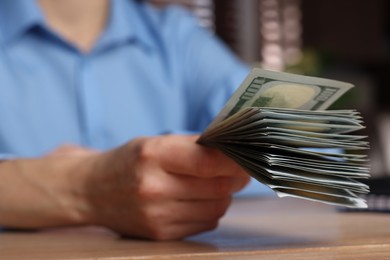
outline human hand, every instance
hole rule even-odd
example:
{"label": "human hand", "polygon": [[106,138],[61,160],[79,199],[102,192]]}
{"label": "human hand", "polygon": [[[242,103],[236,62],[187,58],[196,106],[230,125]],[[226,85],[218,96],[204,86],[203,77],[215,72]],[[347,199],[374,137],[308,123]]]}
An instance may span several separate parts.
{"label": "human hand", "polygon": [[85,191],[85,197],[88,205],[87,218],[89,223],[105,226],[126,236],[139,237],[157,240],[164,240],[177,239],[215,228],[231,202],[232,194],[243,188],[249,181],[248,175],[233,161],[215,149],[204,147],[195,143],[197,136],[186,136],[169,135],[165,136],[138,138],[114,150],[87,158],[93,159],[93,171],[84,179]]}

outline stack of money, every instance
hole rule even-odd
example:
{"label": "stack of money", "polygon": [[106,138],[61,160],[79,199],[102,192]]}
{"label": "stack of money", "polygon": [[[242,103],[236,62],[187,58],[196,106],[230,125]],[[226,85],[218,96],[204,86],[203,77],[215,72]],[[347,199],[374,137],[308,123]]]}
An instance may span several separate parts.
{"label": "stack of money", "polygon": [[354,133],[364,128],[361,116],[354,110],[324,110],[353,86],[347,83],[331,80],[257,69],[253,69],[246,79],[221,112],[200,137],[198,143],[217,148],[233,159],[245,169],[249,174],[275,191],[280,197],[289,196],[324,202],[331,204],[356,208],[362,208],[367,207],[366,202],[359,195],[369,192],[369,187],[357,180],[361,178],[369,178],[368,158],[364,152],[369,146],[365,136]]}

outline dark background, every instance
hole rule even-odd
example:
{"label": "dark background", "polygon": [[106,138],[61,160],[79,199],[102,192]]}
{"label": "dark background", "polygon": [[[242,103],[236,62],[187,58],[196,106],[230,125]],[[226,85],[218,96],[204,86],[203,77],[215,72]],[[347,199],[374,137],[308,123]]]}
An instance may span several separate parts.
{"label": "dark background", "polygon": [[[305,52],[315,56],[316,73],[320,76],[325,76],[348,80],[356,85],[358,94],[354,93],[356,100],[356,105],[366,110],[375,111],[390,111],[390,95],[386,89],[390,87],[386,77],[390,75],[389,38],[390,17],[390,4],[385,0],[301,0],[300,4],[302,16],[301,20],[302,28],[302,48]],[[214,0],[216,16],[216,33],[223,39],[240,55],[236,36],[241,27],[247,27],[247,25],[240,25],[235,13],[237,5],[234,0]],[[249,0],[240,0],[241,5],[247,4]],[[254,57],[254,59],[261,59],[261,57]],[[261,46],[261,39],[259,45]]]}

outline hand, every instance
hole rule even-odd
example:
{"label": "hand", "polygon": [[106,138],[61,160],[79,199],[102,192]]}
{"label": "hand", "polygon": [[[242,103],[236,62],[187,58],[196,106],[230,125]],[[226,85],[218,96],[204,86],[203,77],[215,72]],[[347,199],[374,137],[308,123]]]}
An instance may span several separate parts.
{"label": "hand", "polygon": [[40,158],[25,158],[3,161],[0,166],[0,224],[5,227],[35,229],[63,226],[98,225],[108,227],[123,235],[160,240],[177,239],[215,228],[220,218],[228,208],[233,193],[241,189],[248,181],[248,175],[234,162],[216,150],[195,144],[197,137],[177,136],[166,136],[136,139],[118,148],[108,152],[101,152],[77,146],[65,145]]}
{"label": "hand", "polygon": [[124,235],[159,240],[178,239],[204,231],[214,229],[230,204],[233,193],[238,191],[248,183],[249,177],[236,163],[215,149],[203,147],[195,143],[196,137],[168,135],[159,137],[139,138],[132,141],[123,146],[109,152],[96,155],[88,158],[93,158],[93,171],[84,179],[85,189],[85,197],[89,206],[87,217],[90,223],[108,227]]}

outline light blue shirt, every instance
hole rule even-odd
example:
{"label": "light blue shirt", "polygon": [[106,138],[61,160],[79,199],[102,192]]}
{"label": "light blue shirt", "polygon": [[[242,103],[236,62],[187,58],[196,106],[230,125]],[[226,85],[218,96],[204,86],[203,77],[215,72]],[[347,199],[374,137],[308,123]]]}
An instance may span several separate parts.
{"label": "light blue shirt", "polygon": [[139,136],[149,136],[167,133],[201,133],[248,73],[248,67],[242,63],[211,33],[199,27],[197,21],[187,12],[175,7],[158,10],[143,1],[127,0],[112,0],[109,20],[103,33],[90,53],[83,53],[49,28],[41,11],[34,0],[0,0],[0,154],[1,158],[32,157],[44,155],[62,144],[71,143],[101,150],[111,149]]}

